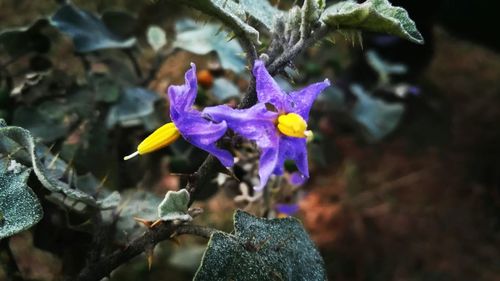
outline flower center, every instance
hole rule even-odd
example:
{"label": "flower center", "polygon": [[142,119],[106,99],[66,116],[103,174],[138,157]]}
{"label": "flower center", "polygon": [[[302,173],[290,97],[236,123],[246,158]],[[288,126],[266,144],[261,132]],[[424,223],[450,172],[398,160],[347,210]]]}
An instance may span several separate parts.
{"label": "flower center", "polygon": [[277,126],[280,132],[287,136],[300,138],[304,138],[308,135],[306,135],[307,124],[305,120],[299,115],[295,113],[289,113],[287,114],[283,114],[278,117],[278,122]]}
{"label": "flower center", "polygon": [[156,130],[140,143],[137,148],[137,151],[130,155],[125,157],[124,160],[130,159],[140,154],[140,155],[152,152],[167,146],[169,145],[179,138],[180,133],[175,124],[171,122],[164,125]]}

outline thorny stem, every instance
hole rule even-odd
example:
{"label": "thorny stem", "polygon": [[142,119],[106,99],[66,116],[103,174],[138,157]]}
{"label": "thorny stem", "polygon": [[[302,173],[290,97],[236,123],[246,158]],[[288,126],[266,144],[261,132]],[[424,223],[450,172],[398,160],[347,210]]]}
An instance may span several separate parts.
{"label": "thorny stem", "polygon": [[188,234],[194,235],[206,238],[208,239],[217,230],[206,227],[194,225],[177,225],[171,222],[165,222],[151,229],[148,229],[144,235],[132,241],[126,248],[118,250],[111,254],[93,263],[87,265],[80,273],[76,280],[77,281],[98,281],[105,277],[109,276],[112,271],[119,266],[129,261],[129,260],[145,251],[145,249],[152,247],[158,243],[177,235]]}
{"label": "thorny stem", "polygon": [[312,45],[322,38],[328,33],[328,29],[325,24],[321,24],[319,27],[314,30],[310,36],[306,38],[302,38],[291,48],[285,51],[278,57],[276,59],[270,58],[270,64],[266,67],[271,75],[278,73],[280,69],[286,66],[290,62],[299,54],[308,47]]}

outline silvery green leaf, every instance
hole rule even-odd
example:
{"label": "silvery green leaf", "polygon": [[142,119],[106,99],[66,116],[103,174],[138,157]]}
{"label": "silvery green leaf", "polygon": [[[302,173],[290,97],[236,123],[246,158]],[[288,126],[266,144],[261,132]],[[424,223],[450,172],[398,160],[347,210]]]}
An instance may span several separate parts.
{"label": "silvery green leaf", "polygon": [[176,39],[173,45],[175,47],[183,49],[193,53],[203,55],[213,51],[216,52],[223,68],[232,70],[237,73],[244,72],[246,65],[245,60],[243,55],[244,53],[239,43],[235,40],[228,41],[229,36],[227,32],[221,29],[221,26],[213,24],[197,25],[196,28],[185,29],[186,24],[182,21],[176,25],[176,30],[177,34]]}
{"label": "silvery green leaf", "polygon": [[216,80],[215,78],[212,88],[212,92],[214,96],[219,100],[217,101],[224,101],[231,98],[239,97],[240,93],[239,89],[234,83],[229,80],[225,78],[217,78]]}
{"label": "silvery green leaf", "polygon": [[148,42],[150,45],[156,52],[166,45],[167,41],[165,31],[161,28],[158,26],[153,25],[148,28],[147,33],[147,38]]}
{"label": "silvery green leaf", "polygon": [[161,220],[166,221],[178,220],[185,221],[189,221],[193,219],[188,213],[188,206],[190,198],[189,193],[186,189],[182,189],[178,191],[168,191],[165,196],[163,200],[158,206],[158,216]]}
{"label": "silvery green leaf", "polygon": [[368,63],[379,75],[379,79],[381,83],[389,83],[390,75],[397,74],[404,74],[407,72],[407,68],[404,64],[391,63],[384,61],[374,50],[370,50],[366,52],[366,58]]}
{"label": "silvery green leaf", "polygon": [[154,104],[160,97],[155,93],[146,89],[137,87],[130,87],[124,89],[117,103],[110,108],[106,121],[108,129],[118,124],[125,127],[130,126],[134,126],[142,123],[142,119],[154,112]]}
{"label": "silvery green leaf", "polygon": [[90,12],[80,9],[75,6],[70,4],[67,4],[60,7],[58,11],[51,17],[50,22],[55,27],[72,38],[76,51],[84,53],[102,49],[117,48],[127,48],[131,47],[135,44],[136,40],[135,38],[123,39],[112,33],[100,19]]}
{"label": "silvery green leaf", "polygon": [[157,207],[161,202],[162,199],[158,196],[152,193],[146,191],[130,189],[124,192],[123,191],[121,202],[118,208],[119,210],[119,217],[115,227],[117,228],[116,235],[117,240],[124,243],[141,235],[144,231],[144,227],[138,224],[133,218],[138,218],[151,221],[157,220]]}
{"label": "silvery green leaf", "polygon": [[237,3],[233,0],[185,0],[186,4],[197,9],[217,18],[224,18],[226,23],[230,26],[230,28],[236,32],[245,36],[255,44],[260,46],[261,42],[259,40],[259,32],[253,27],[247,24],[245,11],[239,3]]}
{"label": "silvery green leaf", "polygon": [[274,22],[277,18],[283,14],[283,12],[270,4],[268,0],[239,0],[239,3],[244,11],[249,14],[252,18],[256,20],[262,24],[266,27],[268,31],[272,31],[273,29]]}
{"label": "silvery green leaf", "polygon": [[369,95],[360,85],[355,84],[350,87],[352,93],[357,97],[357,101],[352,109],[351,113],[354,119],[363,127],[365,135],[368,141],[378,141],[387,135],[395,129],[399,123],[404,112],[404,105],[397,103],[387,103],[380,99],[375,98]]}
{"label": "silvery green leaf", "polygon": [[12,165],[17,166],[13,161],[6,158],[0,159],[0,240],[13,235],[24,230],[28,229],[40,221],[43,216],[43,210],[39,202],[37,197],[31,189],[27,186],[27,182],[31,169],[22,166],[18,169],[12,168]]}
{"label": "silvery green leaf", "polygon": [[234,220],[235,229],[233,234],[218,232],[213,233],[203,257],[202,263],[193,280],[237,280],[241,281],[304,280],[326,280],[326,274],[323,261],[318,251],[299,221],[294,218],[270,219],[258,218],[239,210],[235,214]]}
{"label": "silvery green leaf", "polygon": [[423,44],[424,40],[422,36],[417,29],[415,23],[409,16],[405,9],[392,6],[388,0],[368,0],[360,4],[354,1],[348,1],[340,2],[330,6],[323,12],[321,19],[333,29],[357,29],[376,32],[381,32],[395,35],[416,43]]}
{"label": "silvery green leaf", "polygon": [[52,192],[64,194],[64,196],[77,202],[82,202],[89,205],[97,207],[96,201],[92,196],[81,191],[70,187],[68,183],[60,181],[57,177],[58,173],[53,174],[48,167],[46,167],[37,152],[35,142],[30,132],[22,128],[13,126],[0,127],[0,152],[9,155],[15,152],[12,156],[13,158],[17,159],[18,155],[25,165],[31,165],[38,179],[45,188]]}

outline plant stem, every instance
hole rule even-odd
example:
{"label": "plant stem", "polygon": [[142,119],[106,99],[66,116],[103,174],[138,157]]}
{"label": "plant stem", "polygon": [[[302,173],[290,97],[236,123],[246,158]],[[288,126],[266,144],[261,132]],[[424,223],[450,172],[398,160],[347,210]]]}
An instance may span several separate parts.
{"label": "plant stem", "polygon": [[[166,222],[147,230],[147,232],[142,236],[132,241],[126,248],[118,250],[108,256],[104,257],[93,263],[87,265],[80,273],[76,280],[77,281],[97,281],[110,275],[112,271],[122,264],[127,262],[134,257],[140,254],[149,248],[153,247],[158,243],[178,235],[189,234],[203,237],[208,239],[217,230],[206,227],[194,225],[177,225],[171,222]],[[67,279],[71,281],[76,279]]]}

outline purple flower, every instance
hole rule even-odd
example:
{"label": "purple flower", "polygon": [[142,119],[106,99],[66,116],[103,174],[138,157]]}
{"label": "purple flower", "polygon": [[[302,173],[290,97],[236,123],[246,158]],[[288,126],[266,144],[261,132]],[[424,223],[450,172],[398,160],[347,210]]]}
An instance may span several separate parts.
{"label": "purple flower", "polygon": [[137,155],[151,152],[167,146],[176,140],[181,135],[190,143],[204,150],[218,158],[223,165],[228,167],[233,165],[233,157],[228,151],[221,149],[216,146],[216,142],[225,134],[227,127],[225,120],[215,123],[204,118],[198,110],[192,108],[197,94],[197,87],[196,68],[193,62],[191,68],[185,73],[185,85],[173,85],[168,88],[168,95],[170,102],[170,115],[172,122],[164,125],[154,132],[143,141],[139,145],[136,152],[123,159],[127,160]]}
{"label": "purple flower", "polygon": [[[312,105],[318,94],[330,84],[328,80],[310,85],[299,91],[287,93],[282,90],[268,72],[262,61],[256,61],[254,66],[253,73],[256,79],[256,90],[259,103],[248,109],[233,109],[226,105],[207,108],[202,112],[217,122],[226,121],[228,127],[237,133],[255,142],[261,151],[259,171],[260,184],[253,189],[262,190],[266,184],[271,174],[282,175],[285,160],[290,159],[294,161],[302,177],[309,178],[306,142],[306,136],[311,132],[306,131],[309,112]],[[271,111],[266,108],[266,104],[271,104],[277,111]]]}

